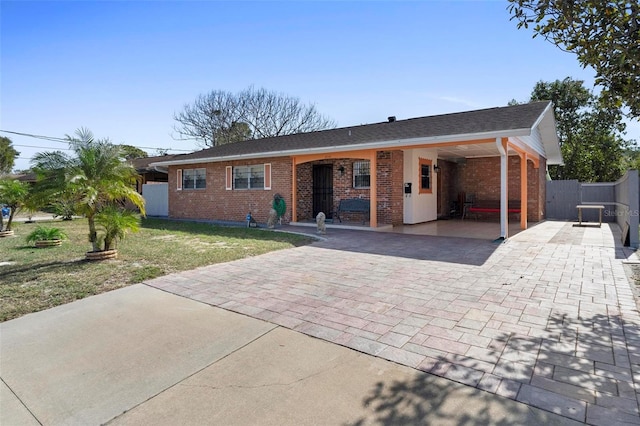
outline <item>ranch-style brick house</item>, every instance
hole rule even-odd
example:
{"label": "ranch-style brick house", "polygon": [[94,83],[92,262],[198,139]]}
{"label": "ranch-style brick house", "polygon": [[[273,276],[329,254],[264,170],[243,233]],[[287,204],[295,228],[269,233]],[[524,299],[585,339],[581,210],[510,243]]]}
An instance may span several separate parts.
{"label": "ranch-style brick house", "polygon": [[[545,218],[545,186],[547,165],[562,163],[551,102],[535,102],[527,104],[400,120],[390,117],[385,122],[239,142],[218,146],[156,162],[149,165],[168,173],[168,214],[170,218],[243,221],[249,212],[259,222],[266,222],[276,192],[286,200],[287,209],[283,222],[292,223],[312,221],[320,210],[331,219],[341,200],[357,198],[369,200],[368,227],[379,228],[432,221],[449,214],[453,205],[479,200],[492,207],[475,209],[501,222],[501,238],[507,238],[508,219],[519,220],[523,230],[529,221],[539,221]],[[353,221],[360,221],[363,215],[353,213]],[[349,220],[349,214],[341,213],[340,218]]]}

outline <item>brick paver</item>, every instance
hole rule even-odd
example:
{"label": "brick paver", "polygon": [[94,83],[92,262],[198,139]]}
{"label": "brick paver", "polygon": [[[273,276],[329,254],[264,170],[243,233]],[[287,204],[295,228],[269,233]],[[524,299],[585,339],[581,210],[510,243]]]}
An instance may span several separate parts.
{"label": "brick paver", "polygon": [[147,285],[287,327],[297,331],[488,391],[584,422],[595,424],[622,422],[640,425],[640,315],[621,262],[625,258],[615,227],[577,228],[566,222],[544,222],[500,244],[478,240],[330,229],[326,240],[310,245],[149,280]]}

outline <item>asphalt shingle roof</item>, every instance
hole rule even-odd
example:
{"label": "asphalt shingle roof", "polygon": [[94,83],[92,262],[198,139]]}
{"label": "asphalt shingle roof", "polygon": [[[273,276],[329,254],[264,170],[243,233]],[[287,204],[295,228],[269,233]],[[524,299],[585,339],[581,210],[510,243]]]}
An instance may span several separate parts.
{"label": "asphalt shingle roof", "polygon": [[180,158],[181,154],[171,155],[173,154],[166,154],[166,155],[147,157],[141,157],[130,160],[132,164],[138,172],[153,171],[153,167],[149,167],[151,163],[157,163],[163,161],[169,161],[174,160]]}
{"label": "asphalt shingle roof", "polygon": [[439,137],[523,129],[531,129],[549,105],[550,101],[544,101],[512,106],[500,107],[416,118],[339,128],[327,130],[251,140],[222,145],[179,156],[172,160],[194,160],[287,151],[345,146],[406,139]]}

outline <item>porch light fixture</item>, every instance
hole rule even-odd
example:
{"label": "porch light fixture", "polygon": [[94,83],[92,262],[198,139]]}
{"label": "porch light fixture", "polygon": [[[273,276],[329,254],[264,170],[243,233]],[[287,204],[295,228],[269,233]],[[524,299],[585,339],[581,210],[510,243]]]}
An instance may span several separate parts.
{"label": "porch light fixture", "polygon": [[436,163],[433,167],[435,173],[438,173],[440,170],[440,168]]}
{"label": "porch light fixture", "polygon": [[344,175],[345,171],[345,169],[343,165],[340,165],[338,169],[338,171],[342,174],[340,175]]}

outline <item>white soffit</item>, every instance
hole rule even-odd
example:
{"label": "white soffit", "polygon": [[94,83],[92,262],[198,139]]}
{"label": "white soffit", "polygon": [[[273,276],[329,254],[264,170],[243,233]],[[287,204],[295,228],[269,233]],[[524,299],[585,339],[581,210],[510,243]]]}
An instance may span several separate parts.
{"label": "white soffit", "polygon": [[483,144],[479,144],[457,145],[437,148],[439,158],[447,159],[448,158],[463,158],[480,157],[495,156],[499,155],[498,151],[494,143],[485,143]]}
{"label": "white soffit", "polygon": [[562,165],[564,164],[559,144],[555,122],[553,119],[553,113],[546,115],[539,126],[539,129],[545,151],[545,155],[548,165]]}
{"label": "white soffit", "polygon": [[533,126],[534,129],[538,128],[544,149],[544,155],[547,165],[564,165],[559,143],[552,103],[549,103],[547,107],[540,117]]}

